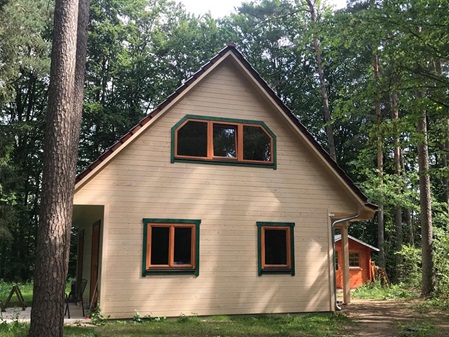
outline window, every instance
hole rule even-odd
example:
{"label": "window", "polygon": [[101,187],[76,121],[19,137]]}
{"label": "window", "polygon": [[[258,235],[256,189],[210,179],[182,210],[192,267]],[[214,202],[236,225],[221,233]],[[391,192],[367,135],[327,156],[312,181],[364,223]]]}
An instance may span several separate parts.
{"label": "window", "polygon": [[339,269],[338,264],[338,252],[335,252],[335,270],[338,270]]}
{"label": "window", "polygon": [[258,270],[259,275],[266,274],[284,273],[293,275],[295,274],[294,263],[294,223],[257,222],[258,230]]}
{"label": "window", "polygon": [[143,219],[144,229],[143,260],[143,276],[150,274],[179,273],[199,275],[199,228],[200,220],[153,219]]}
{"label": "window", "polygon": [[359,254],[357,253],[349,253],[349,267],[359,267]]}
{"label": "window", "polygon": [[177,161],[202,161],[208,163],[231,164],[235,164],[255,166],[266,166],[275,168],[276,163],[275,142],[276,139],[274,135],[263,122],[217,118],[187,115],[172,128],[172,162]]}

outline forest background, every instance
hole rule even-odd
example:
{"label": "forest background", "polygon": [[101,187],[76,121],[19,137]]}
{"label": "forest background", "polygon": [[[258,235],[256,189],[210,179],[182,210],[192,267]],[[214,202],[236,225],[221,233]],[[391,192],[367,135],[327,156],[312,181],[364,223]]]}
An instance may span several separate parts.
{"label": "forest background", "polygon": [[[381,249],[375,263],[385,267],[392,281],[421,288],[423,271],[430,287],[423,294],[449,295],[449,58],[449,0],[349,0],[346,7],[336,11],[317,0],[259,0],[243,3],[234,13],[220,19],[188,13],[181,4],[166,0],[91,0],[83,121],[79,147],[78,172],[95,159],[178,87],[229,42],[234,42],[247,59],[331,156],[379,209],[375,219],[350,225],[350,234]],[[7,281],[32,281],[42,178],[43,132],[47,107],[54,3],[50,0],[0,0],[0,279]],[[74,228],[71,243],[76,244],[76,232]],[[75,264],[71,263],[70,275],[74,275]]]}

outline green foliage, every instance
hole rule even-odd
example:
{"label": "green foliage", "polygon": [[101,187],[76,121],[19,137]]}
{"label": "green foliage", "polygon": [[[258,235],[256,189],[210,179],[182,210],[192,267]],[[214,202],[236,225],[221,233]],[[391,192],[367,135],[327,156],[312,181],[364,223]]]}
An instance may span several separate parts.
{"label": "green foliage", "polygon": [[415,292],[411,291],[410,288],[403,284],[393,284],[389,287],[385,287],[380,284],[380,282],[374,282],[369,284],[361,286],[353,291],[351,295],[355,298],[367,299],[378,300],[390,300],[399,299],[412,298],[417,296]]}
{"label": "green foliage", "polygon": [[135,310],[135,314],[132,320],[137,323],[142,323],[152,321],[159,321],[164,320],[167,318],[165,317],[153,317],[150,315],[141,316],[140,312],[137,310]]}
{"label": "green foliage", "polygon": [[414,307],[414,310],[418,311],[420,313],[426,313],[438,311],[449,312],[449,298],[447,297],[433,297],[435,298],[430,298],[420,302]]}
{"label": "green foliage", "polygon": [[34,261],[34,234],[37,223],[38,197],[40,185],[42,152],[43,118],[46,105],[49,65],[50,67],[50,36],[53,8],[52,2],[44,0],[10,0],[2,7],[0,15],[0,146],[0,177],[7,175],[7,179],[1,179],[3,199],[0,209],[0,225],[3,229],[2,233],[10,233],[13,238],[7,241],[3,240],[0,245],[0,278],[13,281],[25,281],[30,279],[32,274],[32,261]]}
{"label": "green foliage", "polygon": [[426,322],[415,322],[413,323],[399,323],[400,334],[398,335],[401,337],[430,337],[435,336],[436,331],[435,327],[432,323]]}
{"label": "green foliage", "polygon": [[403,276],[402,281],[406,286],[415,288],[419,288],[421,283],[421,262],[422,256],[421,249],[410,245],[403,245],[402,250],[397,253],[402,256],[402,265],[399,267]]}
{"label": "green foliage", "polygon": [[7,323],[3,321],[2,320],[0,315],[0,336],[3,337],[22,337],[27,335],[29,328],[29,324],[19,323],[18,319],[15,320],[11,323]]}
{"label": "green foliage", "polygon": [[106,324],[107,322],[106,320],[110,317],[104,317],[99,306],[98,306],[91,312],[90,316],[91,322],[94,325],[98,326],[102,326]]}
{"label": "green foliage", "polygon": [[434,228],[434,246],[435,258],[436,280],[436,295],[444,297],[449,298],[449,233],[447,228]]}

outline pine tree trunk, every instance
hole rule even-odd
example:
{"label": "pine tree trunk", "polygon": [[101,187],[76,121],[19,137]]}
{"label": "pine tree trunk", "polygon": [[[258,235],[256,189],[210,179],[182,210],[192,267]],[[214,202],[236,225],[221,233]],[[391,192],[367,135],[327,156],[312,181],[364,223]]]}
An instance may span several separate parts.
{"label": "pine tree trunk", "polygon": [[[315,35],[313,39],[314,44],[314,48],[316,56],[316,61],[320,83],[320,89],[323,106],[323,110],[325,123],[325,130],[328,142],[328,147],[329,153],[332,159],[337,163],[336,151],[332,121],[329,104],[329,101],[323,65],[320,45],[320,41]],[[315,3],[310,0],[307,0],[307,4],[309,8],[309,12],[311,16],[311,21],[316,24],[317,19]]]}
{"label": "pine tree trunk", "polygon": [[[444,144],[444,154],[443,152],[444,161],[443,159],[444,164],[444,168],[445,170],[449,170],[449,120],[445,123],[447,123],[446,130],[446,140]],[[447,205],[447,211],[449,215],[449,180],[448,175],[444,175],[443,182],[445,190],[445,201]]]}
{"label": "pine tree trunk", "polygon": [[[419,184],[420,196],[420,210],[421,232],[422,258],[422,283],[421,296],[426,297],[433,293],[435,281],[433,255],[433,241],[431,195],[429,168],[428,137],[427,122],[427,114],[425,110],[423,110],[418,121],[418,125],[417,129],[420,139],[417,145],[418,151]],[[418,98],[422,97],[421,94],[417,94]]]}
{"label": "pine tree trunk", "polygon": [[414,223],[412,215],[412,211],[409,209],[405,209],[404,212],[404,216],[405,222],[408,226],[409,230],[409,235],[408,244],[412,246],[416,245],[415,244],[414,237]]}
{"label": "pine tree trunk", "polygon": [[[378,130],[377,134],[378,134],[376,142],[377,144],[377,166],[380,183],[383,186],[383,140],[383,136],[381,130],[382,120],[382,116],[380,100],[377,97],[374,102],[376,118],[376,122]],[[378,217],[378,238],[379,258],[378,263],[380,267],[385,268],[386,264],[385,261],[384,236],[384,211],[383,202],[379,202]],[[375,55],[373,63],[374,79],[377,84],[379,81],[379,60],[378,55]]]}
{"label": "pine tree trunk", "polygon": [[[391,114],[394,130],[394,161],[395,173],[398,177],[398,181],[402,182],[401,148],[400,144],[399,133],[397,129],[397,124],[399,120],[398,97],[397,93],[393,92],[391,95]],[[401,251],[403,243],[402,222],[402,209],[401,205],[395,205],[394,210],[395,243],[395,253]],[[401,277],[400,267],[403,262],[403,258],[401,254],[395,254],[395,267],[396,265],[394,276],[395,281],[399,281]],[[402,189],[400,186],[397,192],[399,195],[403,193]]]}
{"label": "pine tree trunk", "polygon": [[[44,147],[44,162],[39,225],[37,239],[33,299],[29,337],[63,337],[65,287],[67,275],[73,203],[73,196],[82,105],[86,41],[87,20],[84,16],[88,4],[85,0],[81,0],[80,24],[78,21],[78,1],[57,0],[55,6],[55,18],[51,64],[48,109],[46,120]],[[78,24],[86,28],[80,30],[81,36],[77,43]]]}

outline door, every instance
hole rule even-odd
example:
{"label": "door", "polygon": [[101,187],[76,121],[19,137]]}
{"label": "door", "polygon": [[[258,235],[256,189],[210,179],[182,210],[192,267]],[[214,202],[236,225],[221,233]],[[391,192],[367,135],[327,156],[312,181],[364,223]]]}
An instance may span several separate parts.
{"label": "door", "polygon": [[91,309],[95,308],[97,303],[98,293],[98,285],[99,263],[100,241],[100,220],[99,222],[94,223],[92,229],[92,247],[91,262],[90,293],[89,302],[91,305]]}
{"label": "door", "polygon": [[82,229],[83,230],[79,230],[78,235],[77,256],[76,276],[76,280],[77,284],[81,284],[81,282],[83,274],[83,263],[84,255],[83,257],[84,249],[84,230]]}

